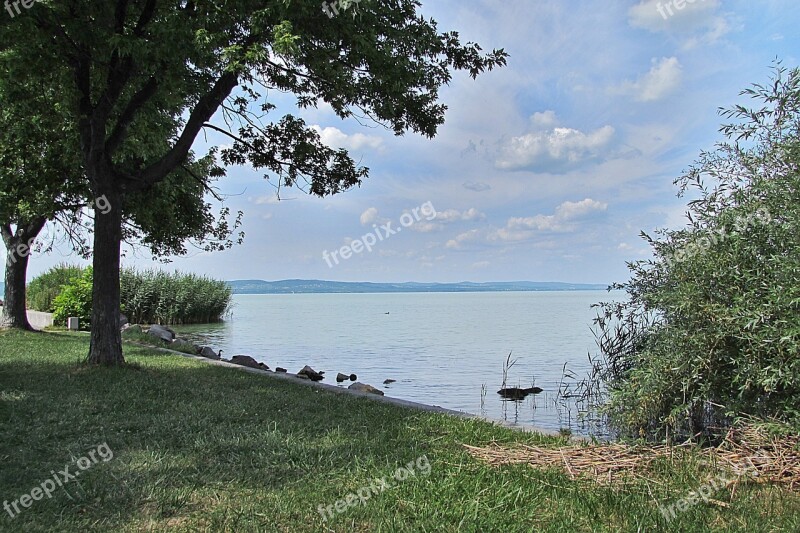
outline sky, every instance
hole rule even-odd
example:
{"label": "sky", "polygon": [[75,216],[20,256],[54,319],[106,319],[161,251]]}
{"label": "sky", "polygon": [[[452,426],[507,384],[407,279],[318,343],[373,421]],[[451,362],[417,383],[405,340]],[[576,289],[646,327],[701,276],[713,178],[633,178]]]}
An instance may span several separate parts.
{"label": "sky", "polygon": [[[330,146],[347,148],[354,159],[370,169],[370,177],[358,188],[321,200],[294,189],[282,189],[278,201],[275,186],[250,168],[233,167],[217,185],[231,211],[244,210],[245,243],[223,252],[206,253],[196,249],[164,266],[142,251],[127,252],[122,265],[193,272],[221,279],[319,279],[349,281],[402,282],[512,281],[516,280],[606,283],[628,279],[627,261],[647,258],[650,253],[639,232],[683,226],[686,199],[677,198],[673,181],[705,150],[722,140],[718,108],[748,101],[738,93],[752,84],[767,82],[776,58],[789,68],[800,65],[800,4],[796,0],[594,1],[574,0],[424,0],[420,13],[437,21],[441,31],[458,30],[463,41],[476,41],[486,50],[503,47],[510,55],[507,66],[474,79],[460,72],[440,94],[448,108],[446,122],[433,140],[410,133],[400,137],[375,124],[337,118],[327,105],[299,113]],[[81,263],[66,245],[61,245],[47,255],[32,255],[28,279],[61,262]],[[280,111],[291,112],[293,99],[285,95],[269,95]]]}

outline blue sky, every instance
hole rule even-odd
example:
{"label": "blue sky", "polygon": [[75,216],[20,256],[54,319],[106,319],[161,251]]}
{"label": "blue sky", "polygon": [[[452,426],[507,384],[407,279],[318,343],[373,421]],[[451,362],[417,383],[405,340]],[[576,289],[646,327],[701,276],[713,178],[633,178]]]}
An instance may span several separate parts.
{"label": "blue sky", "polygon": [[[788,68],[800,64],[800,5],[797,0],[751,1],[698,0],[694,2],[545,0],[459,1],[423,2],[422,14],[436,19],[441,30],[459,30],[462,39],[480,42],[484,49],[505,48],[510,55],[508,67],[479,76],[477,82],[460,73],[440,95],[449,109],[446,123],[433,141],[411,134],[398,138],[382,128],[339,119],[324,105],[301,114],[331,146],[348,148],[355,159],[371,169],[371,176],[361,187],[327,199],[312,198],[297,190],[284,189],[278,202],[274,187],[249,168],[233,168],[219,185],[231,210],[244,210],[245,244],[223,253],[194,252],[162,268],[190,271],[225,279],[261,279],[310,278],[350,281],[495,281],[524,280],[604,283],[627,279],[626,262],[650,254],[638,232],[681,225],[686,200],[676,198],[672,182],[699,154],[720,139],[718,107],[744,101],[738,91],[767,80],[773,60],[779,57]],[[349,245],[388,222],[397,230],[402,216],[427,203],[435,209],[436,217],[420,216],[397,233],[331,267],[322,254]],[[59,261],[78,262],[63,245],[48,256],[33,256],[28,279]],[[145,267],[156,266],[145,253],[128,253],[123,264]],[[283,96],[273,101],[288,112],[292,100]]]}

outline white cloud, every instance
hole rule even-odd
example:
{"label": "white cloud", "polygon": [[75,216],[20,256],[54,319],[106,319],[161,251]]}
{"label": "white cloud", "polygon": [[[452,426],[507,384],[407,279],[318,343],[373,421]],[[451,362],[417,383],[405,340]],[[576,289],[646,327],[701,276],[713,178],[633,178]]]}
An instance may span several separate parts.
{"label": "white cloud", "polygon": [[367,135],[360,133],[349,135],[334,127],[327,127],[323,128],[318,125],[311,126],[320,136],[323,143],[334,148],[344,148],[350,150],[359,150],[363,148],[379,149],[383,147],[383,141],[380,137]]}
{"label": "white cloud", "polygon": [[450,240],[446,242],[446,248],[451,249],[460,249],[463,244],[469,243],[478,240],[479,232],[476,228],[463,233]]}
{"label": "white cloud", "polygon": [[651,70],[633,82],[629,81],[622,84],[619,91],[624,94],[632,94],[637,101],[650,102],[659,100],[667,96],[680,86],[682,78],[682,68],[679,61],[675,56],[669,58],[653,59]]}
{"label": "white cloud", "polygon": [[499,152],[495,163],[498,168],[513,170],[526,169],[543,172],[561,173],[585,163],[602,159],[613,139],[615,131],[612,126],[606,125],[594,131],[586,132],[571,128],[554,126],[558,123],[555,114],[551,110],[543,113],[535,113],[530,120],[534,128],[533,132],[506,140],[501,141]]}
{"label": "white cloud", "polygon": [[455,209],[441,210],[436,212],[436,216],[430,221],[423,219],[408,227],[412,230],[421,233],[429,233],[443,229],[444,225],[459,222],[481,220],[486,218],[486,215],[473,207],[463,211]]}
{"label": "white cloud", "polygon": [[587,223],[604,214],[607,210],[609,204],[589,198],[576,202],[566,201],[556,207],[552,215],[539,214],[529,217],[513,217],[508,219],[505,227],[489,231],[472,230],[461,234],[446,243],[446,247],[452,249],[460,249],[465,245],[480,242],[488,244],[497,243],[506,243],[527,241],[544,234],[576,232],[580,229],[582,223]]}
{"label": "white cloud", "polygon": [[360,223],[363,225],[368,225],[373,223],[378,220],[378,209],[374,207],[370,207],[363,212],[360,216]]}
{"label": "white cloud", "polygon": [[259,196],[255,198],[251,198],[251,201],[254,201],[256,205],[274,205],[280,203],[281,199],[275,194],[271,194],[269,195],[265,195]]}
{"label": "white cloud", "polygon": [[558,120],[555,112],[551,110],[549,110],[542,112],[536,112],[531,116],[530,120],[533,126],[538,129],[543,129],[555,127],[558,123]]}

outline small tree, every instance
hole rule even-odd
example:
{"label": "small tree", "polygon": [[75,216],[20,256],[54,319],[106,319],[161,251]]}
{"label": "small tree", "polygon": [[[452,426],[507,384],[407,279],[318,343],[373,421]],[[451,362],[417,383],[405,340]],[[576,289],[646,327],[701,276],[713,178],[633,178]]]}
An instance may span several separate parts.
{"label": "small tree", "polygon": [[789,71],[777,64],[769,85],[756,85],[742,93],[758,102],[751,108],[739,105],[719,112],[732,122],[720,128],[726,139],[711,152],[703,152],[695,165],[677,180],[681,193],[695,189],[699,197],[689,203],[688,226],[680,230],[662,231],[654,238],[644,235],[654,251],[654,259],[628,264],[633,275],[628,282],[614,286],[627,292],[628,301],[604,303],[598,321],[603,359],[599,367],[609,395],[606,407],[613,425],[627,433],[655,437],[714,433],[744,415],[800,420],[800,247],[800,68]]}

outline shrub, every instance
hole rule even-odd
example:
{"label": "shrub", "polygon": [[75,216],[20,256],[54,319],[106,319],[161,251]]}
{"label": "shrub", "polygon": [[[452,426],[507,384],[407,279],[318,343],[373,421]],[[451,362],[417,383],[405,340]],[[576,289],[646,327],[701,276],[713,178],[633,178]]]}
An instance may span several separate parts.
{"label": "shrub", "polygon": [[26,299],[27,307],[33,310],[52,313],[54,311],[53,302],[56,297],[61,291],[62,287],[81,277],[84,271],[83,267],[74,265],[60,264],[33,279],[28,285],[26,291]]}
{"label": "shrub", "polygon": [[85,269],[80,277],[63,286],[61,291],[55,298],[53,302],[54,314],[54,323],[58,325],[66,325],[68,317],[77,317],[79,320],[79,325],[80,329],[86,330],[90,329],[90,324],[92,305],[92,269],[90,267]]}
{"label": "shrub", "polygon": [[771,83],[764,87],[756,86],[743,93],[759,101],[753,110],[739,105],[722,115],[736,122],[721,128],[727,139],[712,152],[703,153],[695,165],[677,181],[682,193],[692,186],[700,197],[689,204],[689,223],[685,229],[660,231],[655,239],[644,235],[654,251],[654,259],[630,263],[631,280],[613,287],[627,291],[628,301],[602,303],[597,322],[602,357],[596,370],[605,384],[605,410],[613,427],[629,435],[657,438],[668,436],[717,435],[736,419],[748,415],[796,423],[800,416],[800,195],[800,68],[788,73],[778,65]]}
{"label": "shrub", "polygon": [[[232,291],[227,283],[194,274],[168,273],[157,270],[137,271],[126,267],[121,273],[121,310],[132,323],[188,324],[217,322],[222,319],[230,306]],[[88,328],[91,311],[92,268],[64,266],[54,268],[31,282],[36,290],[41,302],[45,302],[44,293],[54,300],[52,304],[41,304],[41,308],[55,313],[55,319],[58,324],[65,323],[67,317],[76,316],[80,318],[81,328]]]}

